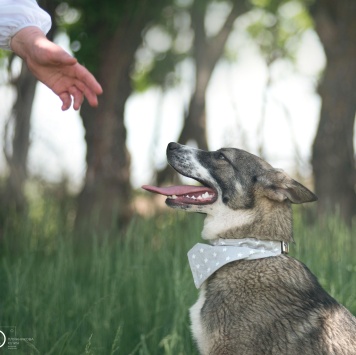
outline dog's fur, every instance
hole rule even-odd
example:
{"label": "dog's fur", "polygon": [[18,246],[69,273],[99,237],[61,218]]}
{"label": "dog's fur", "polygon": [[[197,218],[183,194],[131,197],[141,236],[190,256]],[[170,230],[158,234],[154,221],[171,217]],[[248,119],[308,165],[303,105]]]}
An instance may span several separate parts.
{"label": "dog's fur", "polygon": [[[323,290],[316,278],[304,264],[282,253],[280,256],[254,260],[243,260],[231,262],[217,271],[202,285],[198,301],[190,310],[193,335],[196,341],[201,354],[206,355],[259,355],[264,354],[303,355],[320,354],[349,355],[356,354],[356,319],[341,305]],[[273,168],[266,162],[258,157],[239,149],[223,149],[212,152],[203,151],[174,143],[170,143],[167,148],[167,156],[169,164],[182,175],[190,177],[215,190],[216,195],[213,201],[204,204],[182,202],[178,199],[168,198],[166,202],[170,207],[206,214],[202,236],[206,240],[221,238],[255,238],[263,240],[292,242],[292,216],[291,203],[301,203],[315,201],[317,197],[301,184],[293,180],[282,171]]]}

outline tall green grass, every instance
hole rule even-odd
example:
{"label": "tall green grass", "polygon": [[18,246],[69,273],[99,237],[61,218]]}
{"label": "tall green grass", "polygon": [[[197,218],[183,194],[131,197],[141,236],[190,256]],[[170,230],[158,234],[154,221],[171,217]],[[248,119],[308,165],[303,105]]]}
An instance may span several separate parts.
{"label": "tall green grass", "polygon": [[[197,295],[189,269],[186,253],[200,239],[203,217],[198,215],[178,213],[168,213],[152,219],[134,218],[126,232],[117,234],[116,241],[101,235],[88,235],[86,243],[79,249],[73,242],[74,236],[64,227],[61,218],[57,220],[49,213],[14,225],[4,232],[5,245],[0,258],[0,331],[2,326],[15,326],[17,337],[33,338],[33,341],[20,341],[15,354],[140,354],[195,355],[197,351],[192,341],[189,326],[188,308],[195,302]],[[331,219],[324,225],[305,225],[301,217],[297,217],[294,232],[296,243],[292,248],[292,254],[309,266],[327,290],[355,314],[356,310],[356,273],[355,242],[352,238],[352,232],[344,227],[335,219]],[[2,352],[15,353],[3,346]],[[16,239],[16,247],[10,242]]]}
{"label": "tall green grass", "polygon": [[[124,235],[117,234],[117,241],[108,240],[106,236],[88,235],[87,244],[81,249],[74,245],[72,235],[61,232],[52,225],[53,221],[45,220],[24,226],[17,231],[22,237],[21,253],[14,256],[14,246],[2,255],[0,262],[0,278],[1,282],[0,299],[0,326],[16,326],[17,336],[34,338],[30,345],[21,341],[18,352],[26,354],[194,354],[195,350],[190,335],[188,315],[188,306],[193,304],[197,294],[188,269],[186,253],[199,237],[201,226],[201,218],[186,218],[182,215],[168,214],[149,220],[135,218]],[[11,234],[4,237],[11,238]]]}

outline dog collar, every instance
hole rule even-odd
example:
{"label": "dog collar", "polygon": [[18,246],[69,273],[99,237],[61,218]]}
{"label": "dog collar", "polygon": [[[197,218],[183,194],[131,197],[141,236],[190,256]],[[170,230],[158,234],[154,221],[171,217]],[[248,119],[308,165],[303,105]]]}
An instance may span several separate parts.
{"label": "dog collar", "polygon": [[247,260],[251,260],[281,255],[281,253],[288,253],[288,243],[284,242],[270,241],[264,241],[252,238],[246,238],[244,239],[219,239],[212,241],[212,245],[200,243],[196,244],[188,253],[188,258],[194,281],[196,287],[199,288],[205,280],[221,267],[233,261],[245,259]]}

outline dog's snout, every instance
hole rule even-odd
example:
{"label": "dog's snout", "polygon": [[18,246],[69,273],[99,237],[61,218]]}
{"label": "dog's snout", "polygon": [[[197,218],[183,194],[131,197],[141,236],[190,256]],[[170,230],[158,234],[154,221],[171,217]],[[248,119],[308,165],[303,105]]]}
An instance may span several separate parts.
{"label": "dog's snout", "polygon": [[181,145],[177,143],[173,142],[172,142],[168,144],[167,149],[168,150],[174,150],[178,149]]}

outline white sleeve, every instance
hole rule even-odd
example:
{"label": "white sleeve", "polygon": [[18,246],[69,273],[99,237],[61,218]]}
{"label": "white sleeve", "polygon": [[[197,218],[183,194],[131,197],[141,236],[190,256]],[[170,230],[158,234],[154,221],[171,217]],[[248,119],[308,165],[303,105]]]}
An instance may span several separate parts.
{"label": "white sleeve", "polygon": [[0,48],[11,50],[10,45],[11,38],[19,31],[24,28],[30,26],[35,26],[40,28],[44,34],[47,34],[52,25],[50,15],[38,6],[36,0],[0,0]]}

